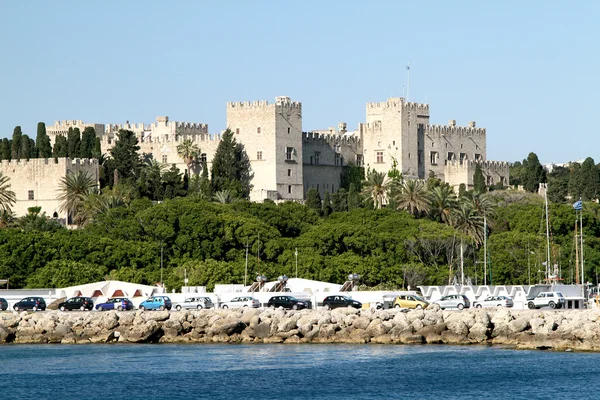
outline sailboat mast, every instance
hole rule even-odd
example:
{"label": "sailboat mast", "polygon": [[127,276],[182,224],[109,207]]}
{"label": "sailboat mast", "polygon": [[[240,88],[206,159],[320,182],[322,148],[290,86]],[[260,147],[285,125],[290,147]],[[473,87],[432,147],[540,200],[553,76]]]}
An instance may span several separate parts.
{"label": "sailboat mast", "polygon": [[550,274],[550,252],[549,231],[549,222],[548,205],[548,201],[547,196],[548,186],[546,182],[544,196],[545,200],[546,222],[546,228],[547,250],[546,272],[546,276],[547,282],[549,282]]}
{"label": "sailboat mast", "polygon": [[579,284],[579,258],[578,237],[578,224],[576,219],[575,224],[575,238],[574,236],[575,244],[576,259],[575,272],[575,284]]}
{"label": "sailboat mast", "polygon": [[583,244],[583,240],[582,219],[582,213],[583,209],[579,210],[580,216],[580,243],[581,263],[581,284],[583,285],[585,284],[584,277],[584,259]]}
{"label": "sailboat mast", "polygon": [[485,214],[484,217],[484,285],[487,285],[487,220]]}

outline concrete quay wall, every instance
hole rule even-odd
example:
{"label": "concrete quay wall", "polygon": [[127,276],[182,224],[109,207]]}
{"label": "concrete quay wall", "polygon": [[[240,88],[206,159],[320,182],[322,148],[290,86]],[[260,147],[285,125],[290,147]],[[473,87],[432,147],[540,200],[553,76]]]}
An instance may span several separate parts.
{"label": "concrete quay wall", "polygon": [[40,313],[22,312],[0,312],[0,343],[249,343],[345,343],[410,344],[493,344],[506,345],[519,349],[536,349],[600,351],[600,310],[540,310],[474,309],[459,311],[445,311],[431,305],[427,310],[372,310],[338,309],[331,311],[313,310],[287,311],[278,309],[208,310],[172,312],[167,311],[93,312],[71,312],[49,311]]}

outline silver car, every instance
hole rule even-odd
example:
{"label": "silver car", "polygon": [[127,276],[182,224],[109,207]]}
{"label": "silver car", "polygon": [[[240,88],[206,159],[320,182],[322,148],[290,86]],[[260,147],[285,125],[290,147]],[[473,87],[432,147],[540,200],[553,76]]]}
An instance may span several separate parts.
{"label": "silver car", "polygon": [[514,303],[512,299],[506,296],[489,296],[482,300],[478,300],[473,302],[473,306],[476,308],[480,308],[485,307],[485,308],[492,307],[513,307]]}
{"label": "silver car", "polygon": [[188,298],[184,300],[184,302],[177,303],[175,306],[175,310],[179,311],[183,309],[209,309],[214,307],[212,300],[208,297],[194,297],[192,298]]}
{"label": "silver car", "polygon": [[228,308],[241,308],[245,307],[256,308],[260,307],[260,302],[256,299],[250,296],[239,296],[241,297],[236,297],[229,301],[223,303],[221,307],[225,309]]}
{"label": "silver car", "polygon": [[442,298],[432,303],[439,305],[441,309],[452,308],[456,308],[460,310],[470,307],[470,302],[468,298],[464,295],[460,294],[454,294],[450,295],[444,296]]}

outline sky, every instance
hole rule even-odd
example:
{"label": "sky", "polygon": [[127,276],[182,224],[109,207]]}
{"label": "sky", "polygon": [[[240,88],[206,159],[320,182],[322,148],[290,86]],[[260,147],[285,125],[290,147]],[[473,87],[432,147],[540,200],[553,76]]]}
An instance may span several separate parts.
{"label": "sky", "polygon": [[158,115],[168,115],[171,121],[208,123],[210,133],[219,133],[226,128],[226,103],[230,101],[274,100],[276,96],[288,96],[303,103],[303,130],[325,129],[345,120],[351,130],[365,120],[365,103],[406,95],[408,63],[410,67],[409,100],[430,104],[431,124],[445,124],[452,118],[461,126],[472,120],[487,130],[487,159],[517,162],[534,151],[543,163],[572,161],[589,157],[600,163],[600,133],[594,116],[599,107],[600,79],[599,25],[600,1],[426,1],[266,1],[157,1],[153,0],[37,1],[0,0],[0,137],[10,137],[16,124],[22,126],[23,132],[35,139],[37,123],[73,119],[94,123],[152,123]]}

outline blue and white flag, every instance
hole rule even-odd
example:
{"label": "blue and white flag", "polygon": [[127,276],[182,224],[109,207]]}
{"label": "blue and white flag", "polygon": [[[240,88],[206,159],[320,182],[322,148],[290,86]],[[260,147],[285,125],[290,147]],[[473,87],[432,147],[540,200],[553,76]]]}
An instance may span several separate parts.
{"label": "blue and white flag", "polygon": [[578,201],[573,204],[573,208],[576,210],[582,210],[582,200],[580,200]]}

